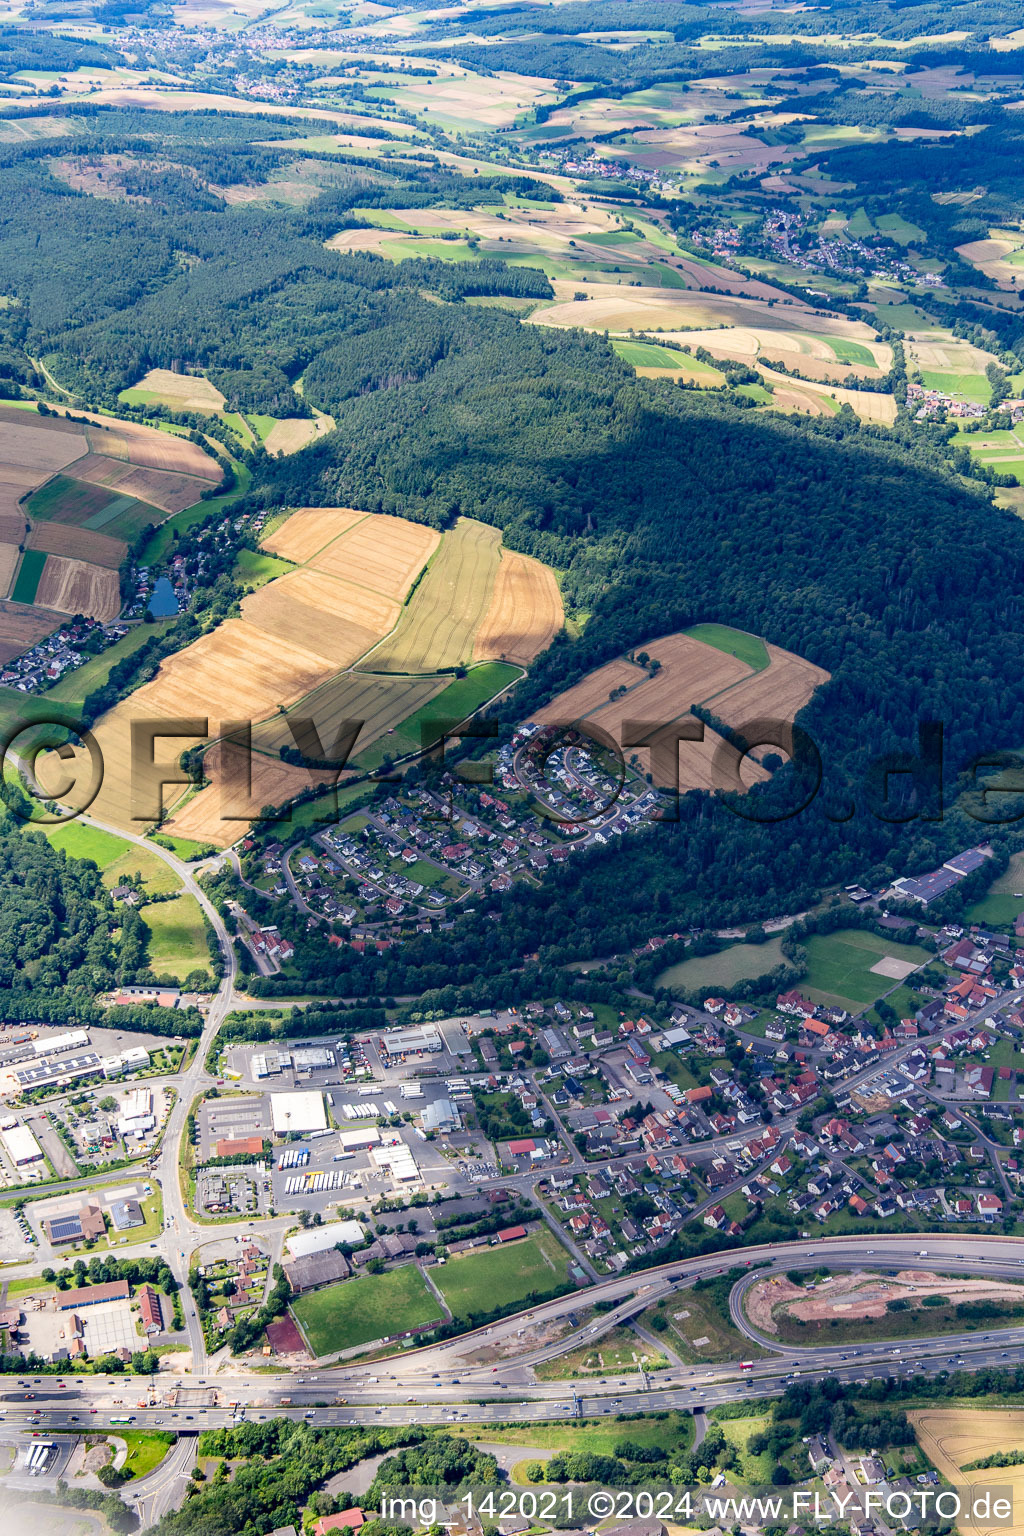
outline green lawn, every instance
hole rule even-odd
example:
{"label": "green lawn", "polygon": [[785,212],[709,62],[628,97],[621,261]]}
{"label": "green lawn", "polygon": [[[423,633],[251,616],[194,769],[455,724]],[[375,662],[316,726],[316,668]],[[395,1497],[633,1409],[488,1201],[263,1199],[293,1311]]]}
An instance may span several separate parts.
{"label": "green lawn", "polygon": [[697,1080],[676,1054],[670,1050],[655,1053],[652,1059],[657,1070],[662,1072],[681,1089],[690,1089],[698,1086]]}
{"label": "green lawn", "polygon": [[208,967],[209,959],[204,920],[197,901],[192,895],[182,894],[169,901],[148,905],[142,911],[143,919],[152,932],[149,947],[149,965],[158,975],[168,973],[182,981],[191,970]]}
{"label": "green lawn", "polygon": [[961,397],[967,400],[987,405],[991,398],[991,386],[986,376],[980,373],[951,373],[926,370],[921,370],[921,381],[926,388]]}
{"label": "green lawn", "polygon": [[706,623],[690,627],[684,632],[693,638],[739,659],[756,671],[764,670],[770,665],[770,658],[763,640],[759,637],[721,624]]}
{"label": "green lawn", "polygon": [[299,1297],[292,1305],[292,1311],[315,1352],[324,1355],[372,1342],[415,1327],[440,1321],[440,1308],[417,1266],[411,1264],[377,1275],[365,1275]]}
{"label": "green lawn", "polygon": [[273,556],[243,548],[237,556],[232,574],[236,580],[253,590],[282,575],[297,568],[293,563]]}
{"label": "green lawn", "polygon": [[694,365],[694,359],[681,352],[653,343],[613,338],[611,344],[616,353],[632,366],[672,370],[688,369],[687,371],[710,373],[714,371],[704,364]]}
{"label": "green lawn", "polygon": [[815,338],[827,346],[834,354],[838,361],[853,364],[859,364],[871,367],[877,366],[874,354],[861,343],[832,336],[820,335]]}
{"label": "green lawn", "polygon": [[437,739],[444,728],[451,728],[465,719],[523,674],[521,669],[506,662],[485,662],[472,667],[464,678],[454,680],[439,694],[411,715],[399,725],[393,735],[374,743],[353,762],[353,766],[362,769],[379,765],[385,755],[398,756],[423,749]]}
{"label": "green lawn", "polygon": [[566,1281],[568,1272],[568,1255],[551,1233],[545,1230],[517,1243],[490,1248],[457,1257],[436,1270],[433,1277],[453,1316],[467,1318],[472,1314],[489,1312],[496,1307],[525,1300],[534,1292],[547,1293]]}
{"label": "green lawn", "polygon": [[663,1417],[616,1415],[611,1423],[591,1419],[579,1422],[508,1425],[494,1422],[478,1425],[460,1423],[459,1432],[470,1439],[512,1445],[521,1445],[555,1452],[567,1450],[604,1455],[613,1455],[615,1445],[624,1439],[641,1446],[664,1449],[672,1456],[689,1450],[693,1437],[693,1421],[690,1414],[672,1410]]}
{"label": "green lawn", "polygon": [[688,959],[669,967],[658,976],[656,985],[660,987],[676,987],[688,991],[694,991],[704,987],[722,987],[728,989],[739,981],[752,979],[770,972],[785,961],[781,947],[781,938],[776,936],[761,944],[736,943],[715,954]]}
{"label": "green lawn", "polygon": [[26,550],[22,556],[11,592],[12,601],[28,604],[33,603],[47,558],[46,553],[34,550]]}
{"label": "green lawn", "polygon": [[862,207],[857,209],[847,222],[847,232],[855,238],[863,238],[874,232],[874,226],[865,209]]}
{"label": "green lawn", "polygon": [[904,245],[926,240],[925,232],[916,225],[906,220],[898,212],[879,216],[875,221],[876,228],[879,232]]}
{"label": "green lawn", "polygon": [[982,924],[988,927],[1007,927],[1012,925],[1024,906],[1024,899],[1003,893],[991,893],[970,906],[965,914],[969,922]]}
{"label": "green lawn", "polygon": [[70,857],[93,860],[100,870],[105,884],[109,889],[119,884],[127,877],[137,873],[141,875],[147,892],[156,895],[179,889],[180,883],[173,870],[158,856],[123,839],[79,821],[73,821],[52,825],[43,825],[38,827],[54,846],[64,849]]}
{"label": "green lawn", "polygon": [[76,820],[56,825],[47,825],[42,828],[51,844],[64,850],[70,857],[92,860],[100,870],[124,855],[131,846],[124,840],[99,828],[93,827]]}
{"label": "green lawn", "polygon": [[125,1441],[129,1449],[124,1467],[136,1477],[144,1477],[158,1466],[174,1443],[177,1436],[168,1432],[148,1430],[136,1430],[117,1427],[117,1437]]}
{"label": "green lawn", "polygon": [[920,946],[892,943],[866,930],[846,929],[827,935],[811,935],[803,942],[808,956],[808,974],[800,984],[801,988],[812,1001],[836,1004],[856,1013],[896,986],[897,979],[871,972],[871,967],[886,956],[923,965],[933,957]]}

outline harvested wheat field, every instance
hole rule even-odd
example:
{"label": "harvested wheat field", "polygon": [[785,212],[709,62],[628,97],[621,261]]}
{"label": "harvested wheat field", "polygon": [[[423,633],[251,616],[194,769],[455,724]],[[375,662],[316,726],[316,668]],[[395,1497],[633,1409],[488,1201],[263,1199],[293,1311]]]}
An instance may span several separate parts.
{"label": "harvested wheat field", "polygon": [[305,564],[341,534],[346,532],[370,514],[348,508],[302,508],[297,510],[277,529],[262,540],[261,547],[269,553],[299,564]]}
{"label": "harvested wheat field", "polygon": [[180,473],[138,466],[127,461],[102,454],[90,453],[73,463],[73,474],[76,479],[116,490],[117,494],[133,498],[169,514],[180,511],[196,503],[211,483],[208,479]]}
{"label": "harvested wheat field", "polygon": [[[7,543],[20,544],[25,538],[30,526],[29,520],[23,513],[17,512],[6,513],[0,510],[0,541]],[[0,506],[2,506],[2,491],[0,491]]]}
{"label": "harvested wheat field", "polygon": [[364,671],[403,673],[426,673],[468,662],[472,656],[475,638],[489,608],[499,567],[501,536],[497,528],[472,520],[459,517],[454,528],[447,532],[440,548],[402,612],[395,631],[365,659]]}
{"label": "harvested wheat field", "polygon": [[12,604],[0,598],[0,663],[4,663],[23,652],[56,629],[61,621],[61,614],[48,613],[20,604]]}
{"label": "harvested wheat field", "polygon": [[[960,1406],[946,1408],[910,1410],[907,1416],[913,1426],[920,1448],[936,1468],[952,1486],[964,1489],[994,1487],[1007,1490],[1017,1516],[1012,1529],[1020,1530],[1019,1512],[1024,1506],[1024,1464],[963,1472],[964,1466],[998,1452],[1018,1451],[1024,1448],[1024,1409]],[[1011,1527],[982,1518],[975,1522],[961,1516],[957,1521],[957,1530],[964,1536],[1005,1536]]]}
{"label": "harvested wheat field", "polygon": [[[211,734],[218,734],[223,723],[242,720],[260,721],[293,703],[323,679],[326,668],[322,658],[280,636],[271,636],[240,619],[229,619],[185,649],[164,660],[156,677],[118,705],[98,722],[95,731],[105,757],[104,783],[95,803],[95,814],[120,826],[138,828],[140,823],[132,814],[129,775],[132,720],[207,718]],[[157,760],[171,761],[196,740],[157,741]]]}
{"label": "harvested wheat field", "polygon": [[90,451],[74,462],[74,479],[110,488],[120,488],[120,482],[133,473],[133,467],[127,461],[102,453]]}
{"label": "harvested wheat field", "polygon": [[760,365],[761,375],[772,384],[774,392],[773,401],[775,408],[796,411],[812,415],[834,415],[838,406],[848,403],[861,419],[891,425],[895,420],[897,407],[894,395],[878,392],[847,389],[839,385],[825,385],[792,378]]}
{"label": "harvested wheat field", "polygon": [[202,375],[196,376],[179,374],[167,369],[153,368],[125,393],[142,392],[155,397],[176,409],[215,412],[224,407],[225,397],[213,384]]}
{"label": "harvested wheat field", "polygon": [[117,570],[87,563],[83,561],[50,554],[46,560],[35,596],[36,603],[70,614],[81,614],[108,622],[116,617],[122,607]]}
{"label": "harvested wheat field", "polygon": [[0,597],[7,596],[18,561],[20,552],[17,544],[11,543],[0,543]]}
{"label": "harvested wheat field", "polygon": [[40,485],[51,476],[49,470],[35,470],[0,460],[0,509],[6,514],[15,512],[23,496]]}
{"label": "harvested wheat field", "polygon": [[364,518],[326,548],[310,562],[313,566],[330,574],[342,577],[399,601],[404,598],[411,584],[442,539],[440,533],[435,529],[388,515],[375,515]]}
{"label": "harvested wheat field", "polygon": [[116,571],[125,557],[127,546],[123,541],[91,529],[52,522],[36,524],[27,540],[27,547],[74,560],[84,561]]}
{"label": "harvested wheat field", "polygon": [[192,475],[216,483],[222,478],[222,470],[213,456],[187,438],[140,424],[84,413],[87,418],[86,432],[90,451],[128,460],[139,466]]}
{"label": "harvested wheat field", "polygon": [[830,679],[828,672],[801,657],[770,644],[765,644],[771,661],[768,668],[740,682],[715,698],[712,708],[714,713],[727,724],[741,731],[747,722],[769,718],[791,723],[797,714],[809,701],[816,688]]}
{"label": "harvested wheat field", "polygon": [[333,430],[335,425],[334,418],[324,413],[311,418],[284,418],[276,422],[267,435],[264,445],[268,453],[274,456],[294,453],[315,439]]}
{"label": "harvested wheat field", "polygon": [[39,471],[36,482],[81,456],[86,447],[84,433],[80,428],[75,432],[47,429],[34,423],[40,418],[26,418],[27,413],[18,413],[22,420],[12,422],[8,417],[0,418],[0,461],[5,461],[24,470]]}
{"label": "harvested wheat field", "polygon": [[212,482],[194,476],[150,468],[129,466],[129,472],[116,484],[119,493],[133,497],[168,514],[174,514],[196,504]]}
{"label": "harvested wheat field", "polygon": [[131,703],[148,694],[147,702],[169,715],[193,714],[198,708],[213,721],[232,719],[260,720],[308,692],[321,678],[325,667],[320,657],[282,635],[270,635],[240,619],[229,619],[185,649],[164,660],[155,679],[131,697]]}
{"label": "harvested wheat field", "polygon": [[62,416],[52,415],[44,416],[36,411],[28,410],[0,401],[0,422],[52,434],[61,434],[81,438],[84,430],[81,422],[73,422]]}
{"label": "harvested wheat field", "polygon": [[[211,783],[183,804],[164,824],[164,829],[173,835],[220,847],[230,846],[265,807],[279,805],[294,797],[314,783],[328,782],[332,776],[329,772],[308,770],[283,763],[277,758],[255,753],[250,754],[228,742],[216,742],[204,756],[204,773]],[[230,770],[227,786],[223,783],[225,766]]]}
{"label": "harvested wheat field", "polygon": [[[361,751],[381,736],[385,735],[443,690],[448,678],[409,679],[350,672],[333,677],[298,702],[289,712],[290,717],[313,720],[322,743],[328,751],[344,722],[363,722],[353,750]],[[254,729],[253,744],[266,751],[276,751],[281,745],[294,745],[294,737],[284,716],[277,716]]]}
{"label": "harvested wheat field", "polygon": [[[769,666],[757,671],[734,655],[679,632],[650,642],[643,649],[662,666],[652,678],[645,668],[622,658],[606,664],[546,705],[535,717],[545,723],[566,723],[577,719],[593,723],[621,745],[624,722],[668,724],[688,714],[693,704],[702,704],[727,724],[739,729],[756,720],[770,720],[790,724],[828,673],[799,657],[767,644]],[[703,741],[679,744],[680,787],[684,789],[743,788],[765,776],[758,763],[744,759],[710,729]],[[623,748],[627,759],[636,754],[645,772],[652,769],[649,746]],[[626,691],[614,700],[608,696],[620,688]],[[665,771],[659,755],[655,768]]]}
{"label": "harvested wheat field", "polygon": [[338,668],[350,665],[393,627],[401,611],[398,603],[369,590],[314,569],[306,569],[277,578],[242,600],[242,620],[271,636],[284,635],[323,659],[326,666]]}
{"label": "harvested wheat field", "polygon": [[557,581],[551,569],[540,562],[516,552],[503,551],[489,607],[477,631],[473,654],[473,660],[504,660],[526,667],[549,645],[562,626],[564,611]]}

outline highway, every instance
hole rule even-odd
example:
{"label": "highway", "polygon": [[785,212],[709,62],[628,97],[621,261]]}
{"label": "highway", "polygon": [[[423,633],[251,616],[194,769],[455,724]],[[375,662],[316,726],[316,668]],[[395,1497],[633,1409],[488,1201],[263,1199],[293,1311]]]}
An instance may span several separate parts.
{"label": "highway", "polygon": [[[654,1302],[731,1267],[747,1268],[731,1298],[734,1323],[749,1337],[758,1337],[739,1309],[739,1292],[758,1275],[800,1268],[910,1268],[1024,1278],[1024,1239],[941,1233],[813,1239],[717,1254],[602,1281],[586,1290],[534,1307],[479,1331],[372,1363],[261,1374],[229,1367],[211,1376],[157,1377],[7,1377],[0,1386],[0,1434],[89,1432],[130,1416],[135,1427],[174,1430],[181,1438],[158,1469],[123,1492],[147,1526],[179,1503],[195,1457],[195,1435],[202,1430],[283,1416],[321,1427],[418,1424],[457,1428],[514,1422],[546,1422],[673,1409],[694,1412],[747,1397],[754,1400],[779,1394],[795,1381],[827,1378],[854,1385],[878,1378],[1008,1366],[1024,1361],[1024,1326],[914,1340],[910,1345],[883,1340],[833,1347],[779,1348],[768,1358],[717,1365],[671,1365],[664,1370],[616,1372],[582,1382],[536,1381],[533,1366],[592,1340]],[[542,1325],[590,1309],[595,1300],[615,1303],[553,1343],[532,1349],[520,1343]]]}

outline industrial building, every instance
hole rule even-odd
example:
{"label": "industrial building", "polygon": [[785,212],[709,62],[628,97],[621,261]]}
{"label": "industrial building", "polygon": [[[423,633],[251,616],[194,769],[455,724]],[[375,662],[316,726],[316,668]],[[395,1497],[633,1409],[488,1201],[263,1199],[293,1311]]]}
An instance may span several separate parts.
{"label": "industrial building", "polygon": [[86,1307],[117,1300],[128,1300],[130,1294],[127,1280],[119,1280],[95,1285],[55,1292],[55,1307],[57,1311],[79,1311]]}
{"label": "industrial building", "polygon": [[378,1044],[382,1053],[392,1058],[420,1052],[439,1052],[444,1049],[444,1042],[440,1032],[435,1025],[424,1025],[416,1027],[388,1031],[379,1037]]}
{"label": "industrial building", "polygon": [[310,1073],[314,1071],[330,1069],[334,1064],[334,1052],[328,1048],[307,1048],[294,1051],[292,1057],[294,1069],[297,1073]]}
{"label": "industrial building", "polygon": [[380,1130],[374,1124],[369,1124],[356,1129],[341,1131],[339,1135],[339,1147],[344,1152],[355,1152],[377,1146],[381,1140]]}
{"label": "industrial building", "polygon": [[43,1152],[30,1129],[16,1121],[5,1124],[0,1130],[0,1139],[9,1158],[15,1168],[26,1167],[43,1160]]}
{"label": "industrial building", "polygon": [[326,1253],[338,1246],[347,1247],[361,1247],[365,1242],[365,1229],[359,1221],[326,1221],[322,1227],[310,1227],[304,1232],[293,1232],[286,1244],[292,1258],[307,1258],[314,1253]]}
{"label": "industrial building", "polygon": [[378,1170],[389,1173],[394,1181],[400,1183],[408,1183],[419,1179],[419,1171],[411,1149],[403,1143],[375,1148],[371,1154],[372,1161]]}
{"label": "industrial building", "polygon": [[251,1059],[252,1074],[254,1079],[260,1079],[279,1074],[283,1069],[292,1067],[292,1058],[290,1053],[275,1052],[255,1053]]}
{"label": "industrial building", "polygon": [[270,1098],[273,1130],[276,1135],[305,1134],[328,1129],[323,1093],[313,1090],[272,1094]]}
{"label": "industrial building", "polygon": [[60,1054],[86,1046],[90,1043],[90,1037],[87,1031],[79,1029],[58,1036],[37,1039],[33,1044],[34,1054],[39,1057]]}
{"label": "industrial building", "polygon": [[441,1098],[425,1106],[421,1113],[421,1122],[423,1131],[444,1134],[448,1134],[460,1128],[461,1122],[459,1112],[448,1098]]}
{"label": "industrial building", "polygon": [[291,1255],[296,1259],[331,1249],[339,1245],[358,1247],[365,1241],[365,1229],[358,1221],[346,1220],[328,1223],[292,1234],[287,1240],[287,1247]]}
{"label": "industrial building", "polygon": [[28,1090],[56,1082],[70,1081],[77,1078],[99,1074],[101,1070],[99,1054],[92,1049],[76,1055],[53,1058],[42,1058],[33,1065],[14,1068],[13,1075],[20,1089]]}

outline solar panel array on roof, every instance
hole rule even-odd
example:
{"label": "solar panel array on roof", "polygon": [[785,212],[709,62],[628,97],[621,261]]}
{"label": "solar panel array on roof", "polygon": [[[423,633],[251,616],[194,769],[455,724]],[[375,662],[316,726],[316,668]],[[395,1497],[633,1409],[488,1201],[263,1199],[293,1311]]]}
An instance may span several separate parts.
{"label": "solar panel array on roof", "polygon": [[82,1236],[82,1225],[78,1216],[66,1216],[55,1218],[49,1222],[50,1241],[63,1241]]}

